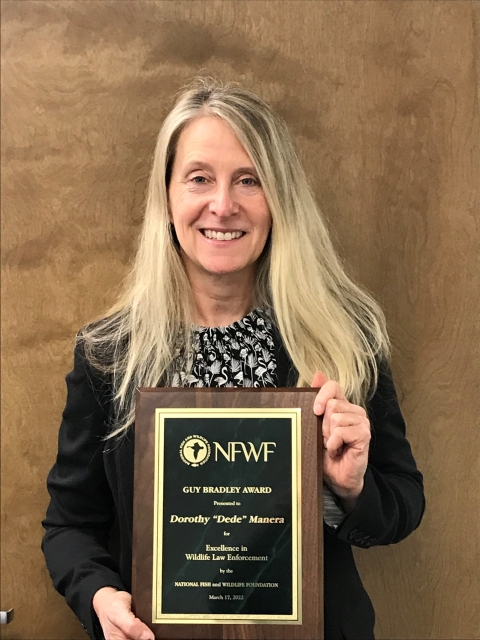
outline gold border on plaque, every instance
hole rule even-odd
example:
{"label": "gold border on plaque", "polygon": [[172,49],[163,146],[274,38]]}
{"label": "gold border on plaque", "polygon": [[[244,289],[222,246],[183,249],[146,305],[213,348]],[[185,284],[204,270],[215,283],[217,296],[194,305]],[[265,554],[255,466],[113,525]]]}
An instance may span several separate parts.
{"label": "gold border on plaque", "polygon": [[[155,412],[154,507],[153,546],[152,616],[152,624],[186,624],[190,623],[203,624],[302,624],[302,601],[301,508],[301,409],[295,408],[264,409],[260,408],[251,409],[241,408],[236,409],[210,408],[157,408]],[[161,612],[162,599],[162,568],[160,560],[162,559],[163,523],[164,435],[165,418],[189,417],[234,418],[244,417],[253,418],[287,418],[291,420],[292,466],[292,615],[234,614],[167,614]]]}

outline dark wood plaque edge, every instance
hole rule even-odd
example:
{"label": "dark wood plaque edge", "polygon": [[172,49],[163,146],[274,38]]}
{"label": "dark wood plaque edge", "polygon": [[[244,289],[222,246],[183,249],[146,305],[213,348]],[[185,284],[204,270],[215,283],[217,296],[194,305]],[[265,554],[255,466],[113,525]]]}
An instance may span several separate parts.
{"label": "dark wood plaque edge", "polygon": [[[153,630],[157,639],[214,640],[322,640],[324,635],[323,614],[323,568],[322,439],[316,436],[321,432],[320,421],[313,413],[313,400],[318,390],[307,388],[269,389],[209,389],[154,388],[137,390],[135,433],[132,587],[132,606],[135,614]],[[262,624],[151,624],[152,600],[154,476],[154,437],[155,409],[164,408],[300,408],[302,412],[301,446],[302,456],[301,472],[302,476],[301,506],[302,530],[302,625]]]}

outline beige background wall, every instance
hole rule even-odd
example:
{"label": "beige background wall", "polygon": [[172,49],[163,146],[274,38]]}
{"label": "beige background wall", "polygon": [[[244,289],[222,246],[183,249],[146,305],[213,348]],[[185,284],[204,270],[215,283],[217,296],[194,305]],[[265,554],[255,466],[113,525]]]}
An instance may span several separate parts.
{"label": "beige background wall", "polygon": [[467,1],[196,1],[20,1],[2,1],[2,494],[1,608],[15,607],[16,621],[0,631],[4,639],[84,639],[84,632],[51,586],[39,549],[42,517],[47,503],[44,481],[55,455],[58,424],[64,400],[64,376],[70,368],[74,334],[79,327],[106,308],[126,271],[141,219],[145,187],[156,133],[179,88],[200,71],[241,82],[271,102],[285,116],[349,271],[378,298],[386,310],[394,346],[393,365],[416,458],[425,474],[428,508],[422,527],[403,544],[357,552],[359,567],[378,610],[378,639],[480,639],[479,342],[479,126],[478,97],[479,3]]}

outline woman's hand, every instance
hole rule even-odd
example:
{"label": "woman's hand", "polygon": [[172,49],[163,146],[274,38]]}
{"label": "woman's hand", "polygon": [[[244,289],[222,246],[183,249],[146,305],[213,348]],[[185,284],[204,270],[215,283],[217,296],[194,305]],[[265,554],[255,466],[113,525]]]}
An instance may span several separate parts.
{"label": "woman's hand", "polygon": [[93,606],[99,619],[106,640],[155,640],[154,633],[142,622],[136,617],[131,610],[131,595],[125,591],[118,591],[110,587],[105,587],[98,590],[93,597]]}
{"label": "woman's hand", "polygon": [[322,428],[324,449],[324,476],[325,482],[329,487],[341,500],[347,511],[353,509],[363,488],[364,476],[368,462],[369,443],[371,438],[370,424],[365,411],[362,407],[350,403],[346,398],[339,384],[326,378],[325,374],[316,372],[312,381],[312,387],[321,387],[314,401],[314,413],[318,416],[323,416]]}

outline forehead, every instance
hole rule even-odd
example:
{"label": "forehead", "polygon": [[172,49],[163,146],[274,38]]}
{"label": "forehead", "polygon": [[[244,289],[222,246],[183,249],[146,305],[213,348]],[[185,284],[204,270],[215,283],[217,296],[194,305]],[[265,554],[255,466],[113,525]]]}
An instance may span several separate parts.
{"label": "forehead", "polygon": [[234,157],[241,161],[247,160],[251,162],[248,154],[232,129],[225,121],[218,117],[212,116],[206,116],[195,119],[188,124],[179,136],[176,152],[176,162],[187,162],[192,159],[196,158],[200,159],[216,157],[224,159]]}

